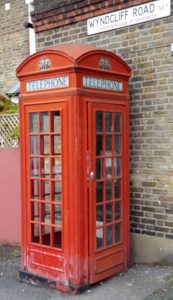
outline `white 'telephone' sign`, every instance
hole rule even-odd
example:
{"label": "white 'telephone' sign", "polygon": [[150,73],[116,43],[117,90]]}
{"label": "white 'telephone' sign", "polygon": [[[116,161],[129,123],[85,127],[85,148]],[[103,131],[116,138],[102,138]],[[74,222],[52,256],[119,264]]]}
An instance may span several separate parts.
{"label": "white 'telephone' sign", "polygon": [[102,78],[99,78],[87,76],[83,76],[83,86],[85,87],[99,89],[107,90],[112,91],[123,91],[123,83],[120,81],[110,80]]}
{"label": "white 'telephone' sign", "polygon": [[59,77],[46,78],[42,79],[36,80],[26,82],[26,91],[28,92],[39,91],[49,89],[56,89],[69,87],[69,77],[67,76],[61,76]]}
{"label": "white 'telephone' sign", "polygon": [[148,3],[121,10],[91,18],[87,20],[87,31],[88,35],[90,35],[111,30],[132,25],[145,22],[148,21],[157,19],[171,15],[171,0],[159,0],[155,1],[149,2]]}

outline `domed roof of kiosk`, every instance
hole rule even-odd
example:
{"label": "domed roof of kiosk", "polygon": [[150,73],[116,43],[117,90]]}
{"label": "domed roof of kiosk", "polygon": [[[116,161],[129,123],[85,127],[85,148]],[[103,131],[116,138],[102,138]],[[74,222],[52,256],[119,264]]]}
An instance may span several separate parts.
{"label": "domed roof of kiosk", "polygon": [[88,53],[92,51],[105,51],[105,50],[97,48],[97,47],[90,45],[84,44],[80,44],[68,43],[66,44],[62,44],[54,46],[47,48],[44,49],[47,50],[53,50],[62,52],[70,57],[75,60],[82,56],[86,53]]}
{"label": "domed roof of kiosk", "polygon": [[[76,67],[82,64],[82,66],[90,67],[92,65],[93,68],[97,69],[99,68],[98,63],[96,66],[96,61],[95,63],[96,57],[92,55],[96,55],[100,57],[107,57],[111,59],[111,61],[119,65],[119,72],[128,77],[130,77],[131,73],[131,71],[128,65],[118,56],[112,52],[102,49],[96,47],[92,45],[82,44],[68,43],[66,44],[62,44],[46,48],[35,53],[27,58],[21,63],[17,69],[17,75],[19,76],[23,71],[27,73],[32,70],[26,66],[32,61],[42,56],[42,57],[52,53],[52,54],[61,56],[62,60],[62,62],[61,66],[62,68],[63,60],[63,56],[66,61],[64,61],[65,65],[69,64]],[[115,65],[114,63],[114,67],[112,71],[115,71]]]}

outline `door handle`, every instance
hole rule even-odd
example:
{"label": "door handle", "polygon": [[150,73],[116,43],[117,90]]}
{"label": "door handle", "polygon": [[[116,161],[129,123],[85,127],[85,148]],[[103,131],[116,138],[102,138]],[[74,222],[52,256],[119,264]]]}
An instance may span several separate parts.
{"label": "door handle", "polygon": [[90,180],[93,180],[94,178],[94,172],[92,170],[90,173]]}

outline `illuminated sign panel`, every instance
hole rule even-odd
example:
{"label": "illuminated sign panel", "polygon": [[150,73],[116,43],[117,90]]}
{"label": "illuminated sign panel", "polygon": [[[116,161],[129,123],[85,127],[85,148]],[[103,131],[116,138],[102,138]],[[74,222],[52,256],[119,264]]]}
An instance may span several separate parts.
{"label": "illuminated sign panel", "polygon": [[26,91],[29,92],[43,90],[51,89],[55,89],[69,87],[69,76],[62,76],[60,77],[56,77],[48,78],[37,80],[30,81],[26,82]]}
{"label": "illuminated sign panel", "polygon": [[83,79],[83,85],[84,87],[88,87],[98,89],[108,90],[113,91],[123,91],[123,83],[119,81],[111,80],[100,78],[92,77],[88,76],[84,76]]}

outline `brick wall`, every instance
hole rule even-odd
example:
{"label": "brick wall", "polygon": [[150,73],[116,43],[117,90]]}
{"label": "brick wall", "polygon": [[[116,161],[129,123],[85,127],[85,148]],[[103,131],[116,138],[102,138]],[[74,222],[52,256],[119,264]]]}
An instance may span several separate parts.
{"label": "brick wall", "polygon": [[34,0],[35,11],[32,13],[32,17],[36,33],[37,32],[48,30],[62,26],[65,26],[71,24],[102,14],[112,12],[112,11],[122,9],[134,5],[148,2],[148,0],[109,0],[105,1],[101,0],[64,0],[60,1],[54,0],[50,2],[46,0]]}
{"label": "brick wall", "polygon": [[[86,20],[82,17],[76,22],[58,27],[55,25],[48,30],[49,21],[44,29],[41,22],[37,24],[40,11],[44,12],[44,2],[39,12],[39,2],[35,0],[37,10],[35,12],[35,25],[37,29],[37,49],[39,50],[49,46],[68,42],[87,43],[112,51],[124,59],[132,69],[133,74],[130,82],[129,89],[131,96],[131,186],[131,230],[133,233],[144,234],[171,239],[173,239],[173,56],[171,55],[170,46],[173,41],[173,16],[153,21],[98,34],[91,36],[87,36]],[[123,5],[127,2],[128,6],[132,1],[121,1]],[[133,1],[134,4],[145,2],[143,1]],[[92,1],[95,2],[103,2],[107,3],[109,1]],[[70,1],[76,3],[81,1]],[[116,4],[113,9],[116,10]]]}
{"label": "brick wall", "polygon": [[[1,22],[0,33],[0,88],[1,92],[7,92],[17,81],[15,71],[17,67],[22,61],[27,56],[29,55],[28,34],[28,30],[24,28],[23,23],[28,20],[27,4],[25,4],[25,0],[11,0],[7,1],[0,1],[0,18]],[[10,10],[5,10],[5,3],[10,3]]]}

